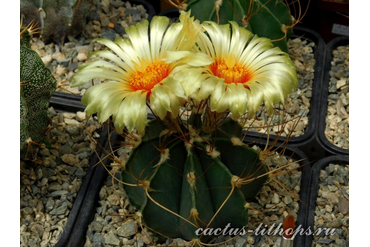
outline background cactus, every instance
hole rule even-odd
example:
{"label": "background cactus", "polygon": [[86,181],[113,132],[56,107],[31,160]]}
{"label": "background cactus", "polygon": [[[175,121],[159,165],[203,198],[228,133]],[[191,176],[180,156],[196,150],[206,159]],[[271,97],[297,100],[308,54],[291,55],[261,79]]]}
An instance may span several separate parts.
{"label": "background cactus", "polygon": [[57,44],[62,44],[69,35],[74,37],[81,33],[86,23],[85,18],[89,10],[90,4],[87,0],[62,0],[58,1],[52,0],[20,0],[20,12],[24,17],[24,22],[27,24],[35,19],[39,26],[39,27],[43,27],[42,35],[46,43],[54,40]]}
{"label": "background cactus", "polygon": [[121,174],[122,181],[126,183],[124,187],[131,204],[142,213],[142,221],[160,239],[165,236],[171,238],[180,238],[188,240],[198,239],[203,242],[207,241],[207,236],[197,236],[195,232],[199,227],[205,229],[206,227],[223,228],[230,222],[230,227],[242,229],[248,222],[248,215],[247,202],[256,196],[268,178],[266,165],[260,160],[258,152],[241,142],[242,129],[238,122],[228,118],[209,139],[209,134],[196,134],[201,130],[195,130],[190,139],[185,142],[181,136],[167,132],[160,122],[156,120],[151,121],[138,147],[134,149]]}
{"label": "background cactus", "polygon": [[219,24],[225,24],[229,21],[235,21],[240,25],[245,27],[255,34],[261,37],[266,37],[274,41],[274,45],[280,47],[284,52],[288,52],[287,40],[288,40],[292,33],[291,29],[294,21],[286,4],[280,0],[231,0],[215,1],[203,0],[188,0],[186,3],[188,8],[195,17],[201,21],[212,21],[219,22]]}
{"label": "background cactus", "polygon": [[50,120],[47,115],[47,111],[51,95],[56,90],[57,82],[51,72],[45,65],[37,53],[30,48],[30,34],[26,27],[26,29],[21,29],[20,46],[20,78],[21,82],[20,95],[20,146],[21,158],[26,158],[32,154],[33,142],[40,143],[44,138],[44,131],[48,126]]}

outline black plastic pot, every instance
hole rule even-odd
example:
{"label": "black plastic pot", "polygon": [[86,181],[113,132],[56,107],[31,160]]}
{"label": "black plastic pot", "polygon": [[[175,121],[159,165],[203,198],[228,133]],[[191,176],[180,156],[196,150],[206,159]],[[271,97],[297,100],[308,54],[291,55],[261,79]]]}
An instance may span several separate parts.
{"label": "black plastic pot", "polygon": [[161,4],[160,0],[143,0],[149,3],[153,6],[156,13],[159,13],[161,10]]}
{"label": "black plastic pot", "polygon": [[148,21],[150,22],[152,18],[156,15],[156,11],[152,4],[151,5],[150,1],[140,0],[127,0],[132,4],[139,5],[143,5],[143,7],[147,10],[148,16]]}
{"label": "black plastic pot", "polygon": [[[90,158],[90,162],[80,188],[74,202],[71,210],[68,216],[66,225],[65,226],[61,237],[55,246],[60,247],[73,246],[78,247],[83,246],[86,229],[88,223],[86,221],[90,216],[88,215],[97,199],[98,195],[94,194],[95,192],[100,190],[101,184],[100,177],[103,175],[102,166],[95,166],[99,160],[97,155],[93,154]],[[51,99],[49,106],[54,108],[57,112],[69,112],[74,113],[78,111],[84,111],[84,107],[80,101],[80,97],[69,94],[61,93],[54,93]],[[108,133],[108,129],[106,125],[100,133],[100,137],[98,142],[104,145],[106,141]],[[83,227],[85,223],[86,227]]]}
{"label": "black plastic pot", "polygon": [[54,92],[51,97],[50,100],[50,106],[52,106],[56,111],[65,112],[71,112],[84,111],[85,107],[81,102],[81,96],[70,94],[71,93]]}
{"label": "black plastic pot", "polygon": [[[315,163],[316,164],[312,167],[310,183],[309,208],[307,218],[307,225],[313,232],[314,228],[314,222],[316,203],[316,199],[318,194],[319,184],[320,171],[325,169],[328,165],[332,163],[337,164],[344,166],[349,164],[349,156],[341,155],[334,155],[336,156],[332,156],[324,158]],[[308,235],[306,238],[305,247],[312,247],[313,235]]]}
{"label": "black plastic pot", "polygon": [[[102,186],[107,172],[102,165],[96,165],[100,160],[97,155],[102,159],[106,155],[98,153],[98,155],[94,154],[90,159],[90,163],[72,208],[69,215],[62,235],[55,247],[80,247],[84,245],[86,236],[87,227],[93,218],[96,206],[99,196],[99,191]],[[106,143],[108,129],[105,124],[100,136],[99,143],[104,146]]]}
{"label": "black plastic pot", "polygon": [[321,96],[319,118],[317,135],[320,143],[324,148],[328,154],[341,155],[339,154],[345,155],[349,155],[349,150],[338,147],[331,143],[325,136],[326,120],[328,106],[329,84],[330,78],[331,62],[333,58],[333,51],[339,46],[345,46],[349,44],[349,37],[339,37],[334,39],[330,42],[327,45],[325,57],[325,63],[323,79],[323,83],[321,91],[322,92]]}
{"label": "black plastic pot", "polygon": [[169,9],[162,11],[159,13],[157,14],[160,16],[165,16],[169,18],[174,22],[178,21],[179,17],[180,14],[179,9],[175,8],[170,8],[172,9]]}

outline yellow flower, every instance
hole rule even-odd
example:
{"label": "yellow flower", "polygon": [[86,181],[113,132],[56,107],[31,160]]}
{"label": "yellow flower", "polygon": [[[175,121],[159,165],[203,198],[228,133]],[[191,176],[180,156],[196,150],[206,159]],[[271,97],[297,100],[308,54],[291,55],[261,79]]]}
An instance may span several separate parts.
{"label": "yellow flower", "polygon": [[107,39],[97,39],[96,41],[107,46],[112,50],[94,51],[89,57],[103,57],[104,59],[92,61],[79,67],[79,71],[72,77],[71,86],[79,86],[94,78],[102,78],[107,80],[88,89],[82,98],[82,103],[88,106],[84,109],[88,115],[98,113],[99,122],[105,122],[111,115],[117,132],[121,132],[126,127],[130,132],[135,128],[141,133],[145,130],[147,118],[147,102],[154,113],[162,120],[169,112],[173,118],[177,116],[180,106],[186,99],[182,85],[184,80],[197,81],[202,71],[181,77],[176,77],[176,72],[189,70],[194,66],[202,66],[212,63],[211,59],[204,54],[196,53],[190,51],[194,46],[201,30],[199,22],[190,17],[190,12],[182,12],[180,16],[180,23],[176,23],[169,26],[169,18],[156,16],[151,20],[149,33],[149,24],[147,20],[125,29],[130,39],[117,38],[114,42]]}
{"label": "yellow flower", "polygon": [[224,25],[219,25],[213,22],[204,22],[202,25],[207,33],[201,33],[197,42],[200,51],[211,57],[213,61],[210,65],[205,66],[206,72],[202,76],[203,81],[199,80],[190,86],[183,85],[186,94],[198,102],[202,100],[207,99],[210,95],[210,110],[220,113],[229,110],[236,118],[247,112],[248,117],[253,117],[261,104],[264,103],[269,114],[273,111],[274,104],[284,101],[287,96],[298,83],[295,67],[288,55],[273,45],[269,39],[260,37],[241,27],[234,22]]}

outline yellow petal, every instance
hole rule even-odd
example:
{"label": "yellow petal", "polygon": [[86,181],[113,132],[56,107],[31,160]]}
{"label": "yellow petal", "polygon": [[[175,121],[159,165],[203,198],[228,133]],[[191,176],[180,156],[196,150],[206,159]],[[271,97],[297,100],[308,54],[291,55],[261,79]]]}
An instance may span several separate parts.
{"label": "yellow petal", "polygon": [[[147,61],[151,61],[151,54],[150,49],[148,43],[149,42],[148,35],[148,30],[149,22],[146,20],[143,21],[135,25],[133,25],[125,29],[126,33],[129,35],[133,49],[134,49],[138,57],[142,58]],[[153,21],[156,20],[155,18]]]}
{"label": "yellow petal", "polygon": [[179,20],[182,25],[182,29],[178,36],[177,41],[178,45],[176,50],[188,50],[192,48],[197,40],[202,28],[199,22],[199,20],[194,20],[194,17],[190,17],[190,11],[186,12],[182,11],[181,10]]}
{"label": "yellow petal", "polygon": [[227,86],[230,91],[230,96],[229,109],[231,113],[235,116],[241,116],[246,110],[246,103],[247,95],[246,95],[244,87],[240,84],[230,84]]}
{"label": "yellow petal", "polygon": [[[211,76],[203,82],[200,89],[198,94],[197,95],[197,99],[200,100],[208,98],[215,90],[216,85],[220,83],[217,82],[223,83],[223,81],[218,78],[214,76]],[[220,88],[220,85],[219,86]],[[220,92],[221,94],[221,91]]]}
{"label": "yellow petal", "polygon": [[171,63],[175,62],[176,60],[179,64],[184,63],[193,66],[204,66],[213,63],[213,59],[207,55],[203,53],[196,53],[189,51],[180,51],[170,52],[171,51],[167,52],[166,62]]}
{"label": "yellow petal", "polygon": [[216,59],[216,55],[214,47],[208,36],[204,33],[200,33],[197,43],[198,46],[201,52],[206,54],[210,56],[211,58]]}
{"label": "yellow petal", "polygon": [[242,54],[240,58],[240,60],[243,64],[251,66],[254,60],[259,58],[258,57],[259,55],[269,49],[273,48],[273,45],[269,39],[261,37],[261,38],[256,35],[254,35],[252,39],[248,44]]}
{"label": "yellow petal", "polygon": [[162,120],[163,119],[167,112],[171,112],[170,101],[170,100],[166,91],[161,85],[156,85],[153,89],[150,98],[150,104],[155,114],[159,116]]}
{"label": "yellow petal", "polygon": [[181,31],[182,30],[182,26],[181,23],[174,23],[172,24],[171,24],[164,35],[161,47],[161,52],[160,57],[164,57],[168,51],[175,51],[177,47],[177,37]]}
{"label": "yellow petal", "polygon": [[151,55],[152,59],[156,59],[159,58],[159,54],[163,37],[163,35],[168,27],[169,23],[169,18],[166,17],[154,16],[153,19],[150,24],[150,43]]}
{"label": "yellow petal", "polygon": [[119,57],[124,61],[132,68],[133,64],[132,65],[131,60],[135,61],[137,59],[134,56],[130,57],[127,56],[127,47],[124,51],[117,43],[118,41],[118,44],[121,39],[116,39],[115,42],[105,38],[98,38],[100,39],[96,39],[95,41],[106,46],[111,49],[114,53],[116,53],[118,57]]}
{"label": "yellow petal", "polygon": [[120,38],[116,38],[115,41],[116,44],[124,51],[122,54],[118,55],[124,62],[129,68],[130,69],[126,69],[126,67],[122,67],[127,71],[130,73],[132,73],[138,63],[140,63],[140,60],[132,46],[132,44],[130,40]]}
{"label": "yellow petal", "polygon": [[210,104],[212,112],[213,111],[220,112],[224,112],[228,110],[229,108],[230,103],[231,99],[231,91],[229,87],[224,84],[222,84],[222,88],[223,94],[222,92],[222,97],[217,101],[213,94],[212,93],[210,101],[211,100]]}
{"label": "yellow petal", "polygon": [[180,98],[173,94],[170,88],[166,87],[164,87],[167,93],[167,97],[168,97],[170,101],[171,113],[172,118],[176,118],[178,115],[179,110],[181,105]]}
{"label": "yellow petal", "polygon": [[165,87],[170,89],[172,93],[179,97],[184,97],[185,95],[184,89],[183,88],[181,84],[178,80],[176,80],[172,77],[168,77],[161,82]]}
{"label": "yellow petal", "polygon": [[98,68],[94,67],[96,68],[89,68],[82,70],[79,71],[74,74],[72,79],[71,82],[71,86],[74,87],[80,86],[86,83],[86,82],[95,78],[104,78],[104,79],[120,81],[122,80],[122,74],[113,71],[105,68]]}
{"label": "yellow petal", "polygon": [[253,34],[250,32],[245,28],[239,26],[236,22],[232,21],[230,21],[232,28],[232,32],[230,44],[230,53],[235,55],[238,59],[240,57],[244,49],[246,43],[252,38]]}
{"label": "yellow petal", "polygon": [[133,121],[133,125],[132,129],[135,128],[140,132],[144,132],[147,115],[146,102],[146,94],[139,91],[138,91],[134,93],[132,95],[131,105],[130,109],[132,110],[130,115],[129,113],[127,117],[131,117],[132,121]]}
{"label": "yellow petal", "polygon": [[218,108],[218,103],[221,99],[222,98],[225,91],[225,86],[222,79],[218,79],[218,80],[211,95],[210,106],[212,111],[216,111]]}
{"label": "yellow petal", "polygon": [[181,71],[177,72],[174,76],[175,79],[181,82],[184,91],[186,95],[186,96],[190,96],[194,94],[197,91],[199,91],[199,88],[203,85],[205,88],[204,83],[205,79],[209,77],[208,75],[202,73],[206,70],[203,68],[183,68]]}
{"label": "yellow petal", "polygon": [[215,58],[217,59],[224,56],[229,53],[230,39],[230,28],[229,24],[219,25],[213,22],[205,21],[202,25],[209,35],[211,41],[214,48],[216,52],[216,56]]}
{"label": "yellow petal", "polygon": [[118,94],[121,99],[124,98],[127,93],[120,89],[122,85],[118,82],[108,82],[100,84],[95,86],[88,89],[85,93],[82,98],[82,103],[87,106],[85,110],[88,115],[98,113],[100,117],[105,108],[109,105],[109,107],[104,113],[102,118],[98,118],[100,122],[105,122],[110,115],[114,113],[120,104],[120,100],[116,98],[116,96],[112,97],[112,94]]}
{"label": "yellow petal", "polygon": [[262,104],[263,100],[263,92],[260,87],[259,84],[255,83],[249,85],[249,89],[247,90],[248,98],[248,107],[247,105],[248,112],[248,116],[251,117],[255,114],[260,105]]}
{"label": "yellow petal", "polygon": [[[110,51],[106,50],[98,50],[89,54],[89,58],[100,57],[111,61],[118,65],[118,66],[122,68],[129,73],[130,72],[132,71],[133,65],[132,66],[131,62],[127,63],[123,62],[123,60],[118,56],[114,54]],[[88,62],[87,64],[89,64]]]}

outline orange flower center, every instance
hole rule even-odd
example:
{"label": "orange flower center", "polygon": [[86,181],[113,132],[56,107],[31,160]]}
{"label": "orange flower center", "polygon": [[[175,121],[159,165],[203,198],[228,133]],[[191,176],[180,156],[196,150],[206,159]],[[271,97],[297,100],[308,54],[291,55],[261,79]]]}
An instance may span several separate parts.
{"label": "orange flower center", "polygon": [[227,84],[235,83],[244,83],[250,80],[250,73],[248,69],[238,63],[234,63],[233,65],[227,64],[224,59],[217,61],[210,65],[210,69],[213,74],[214,75],[220,78],[226,79],[223,81]]}
{"label": "orange flower center", "polygon": [[146,68],[141,71],[136,71],[132,73],[130,78],[129,81],[130,86],[132,87],[134,91],[141,90],[147,91],[150,92],[153,88],[153,87],[159,83],[168,76],[170,72],[168,64],[162,61],[153,61],[153,62],[146,65]]}

